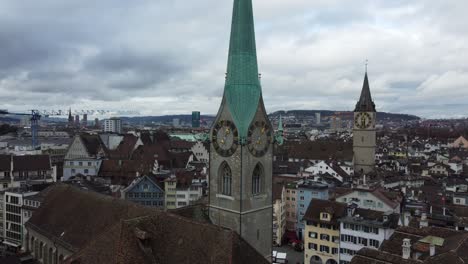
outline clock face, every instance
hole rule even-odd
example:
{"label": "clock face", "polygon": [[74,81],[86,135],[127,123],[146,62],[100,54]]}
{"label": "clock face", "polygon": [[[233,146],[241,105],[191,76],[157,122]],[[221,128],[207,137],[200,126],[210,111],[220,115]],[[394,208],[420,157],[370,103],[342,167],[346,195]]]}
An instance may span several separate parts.
{"label": "clock face", "polygon": [[238,132],[233,122],[225,120],[223,120],[216,123],[213,129],[212,140],[213,145],[216,151],[222,156],[227,157],[232,155],[236,150],[238,146]]}
{"label": "clock face", "polygon": [[247,141],[249,150],[254,156],[259,157],[263,156],[267,151],[272,141],[272,133],[270,127],[265,122],[261,121],[257,121],[252,124],[249,128]]}
{"label": "clock face", "polygon": [[365,129],[371,127],[372,123],[372,117],[369,113],[365,112],[360,112],[362,113],[357,114],[355,118],[355,126],[358,128]]}

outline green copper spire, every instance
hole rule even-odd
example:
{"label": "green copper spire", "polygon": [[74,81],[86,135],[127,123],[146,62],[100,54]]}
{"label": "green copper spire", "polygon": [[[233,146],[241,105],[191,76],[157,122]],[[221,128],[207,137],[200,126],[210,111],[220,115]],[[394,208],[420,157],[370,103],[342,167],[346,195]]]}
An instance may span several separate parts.
{"label": "green copper spire", "polygon": [[278,131],[283,131],[283,128],[282,117],[281,114],[279,118]]}
{"label": "green copper spire", "polygon": [[278,145],[282,145],[284,142],[283,132],[284,132],[282,120],[282,116],[280,114],[278,126],[278,130],[276,131],[275,138],[276,142]]}
{"label": "green copper spire", "polygon": [[227,104],[240,134],[241,139],[247,137],[248,128],[256,112],[261,94],[261,87],[258,72],[253,15],[252,0],[234,0],[233,15],[232,20],[230,42],[227,70],[227,77],[224,91]]}

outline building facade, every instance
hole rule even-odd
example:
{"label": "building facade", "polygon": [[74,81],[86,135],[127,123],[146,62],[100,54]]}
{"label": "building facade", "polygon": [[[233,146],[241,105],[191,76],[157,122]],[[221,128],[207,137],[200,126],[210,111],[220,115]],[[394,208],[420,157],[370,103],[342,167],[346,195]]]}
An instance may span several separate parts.
{"label": "building facade", "polygon": [[103,131],[106,132],[111,133],[115,133],[119,134],[122,133],[122,123],[120,118],[115,117],[108,119],[104,120]]}
{"label": "building facade", "polygon": [[170,177],[172,178],[169,178],[164,181],[165,191],[165,208],[168,209],[177,209],[176,188],[177,181],[175,177]]}
{"label": "building facade", "polygon": [[287,183],[285,187],[286,187],[286,196],[285,194],[286,204],[285,206],[286,210],[286,228],[287,230],[296,232],[297,216],[296,218],[297,208],[297,183]]}
{"label": "building facade", "polygon": [[26,206],[25,201],[27,197],[32,196],[37,194],[37,192],[24,191],[18,188],[19,189],[13,189],[5,192],[3,202],[3,221],[4,231],[3,235],[4,239],[3,243],[7,246],[14,248],[20,248],[23,246],[26,235],[26,231],[24,225],[30,217],[29,214],[25,214],[23,207]]}
{"label": "building facade", "polygon": [[297,235],[300,240],[303,240],[304,236],[305,236],[304,231],[305,226],[302,220],[313,199],[328,200],[329,197],[328,192],[328,186],[324,184],[319,183],[307,180],[303,180],[298,183],[297,194],[297,210],[296,214],[297,218],[297,226],[296,224],[297,231]]}
{"label": "building facade", "polygon": [[347,204],[324,200],[313,199],[303,219],[305,223],[304,252],[304,263],[317,264],[339,264],[340,229],[338,219],[346,215]]}
{"label": "building facade", "polygon": [[63,180],[67,180],[72,177],[77,175],[81,175],[93,177],[98,175],[99,169],[101,165],[101,160],[105,155],[102,141],[98,135],[86,135],[84,134],[75,136],[72,143],[67,151],[64,159],[63,174]]}
{"label": "building facade", "polygon": [[349,191],[340,195],[336,196],[336,201],[349,204],[354,204],[360,208],[373,210],[383,212],[400,213],[401,204],[402,198],[398,193],[390,192],[379,189],[350,189]]}
{"label": "building facade", "polygon": [[376,136],[376,112],[375,105],[372,99],[369,86],[368,77],[366,72],[363,86],[359,100],[354,111],[353,143],[354,161],[354,168],[355,172],[364,173],[368,173],[374,170],[375,164]]}
{"label": "building facade", "polygon": [[274,184],[273,189],[273,245],[282,245],[283,241],[283,237],[286,231],[286,212],[285,208],[286,192],[285,186],[282,184]]}
{"label": "building facade", "polygon": [[164,188],[159,185],[158,181],[153,177],[147,176],[143,176],[136,179],[126,188],[122,190],[122,198],[142,205],[149,206],[157,207],[163,210],[165,203],[164,199],[165,197]]}
{"label": "building facade", "polygon": [[371,210],[356,208],[357,209],[348,208],[347,215],[339,220],[340,224],[340,264],[349,264],[354,256],[361,248],[365,247],[377,249],[382,245],[383,241],[389,239],[398,225],[399,215],[394,213],[390,214]]}
{"label": "building facade", "polygon": [[271,256],[272,250],[272,179],[273,129],[264,106],[258,69],[256,52],[252,0],[234,0],[234,4],[228,62],[224,94],[218,113],[210,133],[211,137],[210,151],[209,204],[209,217],[214,224],[234,230],[261,254],[265,256]]}
{"label": "building facade", "polygon": [[192,153],[194,154],[197,160],[201,162],[208,163],[209,161],[209,146],[201,141],[197,141],[191,148]]}

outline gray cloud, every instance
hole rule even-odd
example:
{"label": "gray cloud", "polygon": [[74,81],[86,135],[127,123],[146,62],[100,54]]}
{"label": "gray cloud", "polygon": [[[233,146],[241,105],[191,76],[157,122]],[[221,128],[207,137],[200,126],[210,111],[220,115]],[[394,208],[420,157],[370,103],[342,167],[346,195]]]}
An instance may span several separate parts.
{"label": "gray cloud", "polygon": [[[165,1],[140,0],[130,1],[106,0],[102,1],[8,0],[0,2],[0,96],[4,101],[4,107],[14,110],[68,108],[100,108],[138,110],[145,114],[187,113],[195,109],[212,114],[217,112],[221,98],[226,66],[232,2],[210,0],[188,1],[181,0]],[[466,113],[468,97],[465,91],[468,80],[468,22],[463,11],[468,9],[468,2],[456,0],[439,1],[435,0],[398,1],[388,0],[369,1],[321,0],[255,0],[254,5],[256,19],[257,45],[265,102],[268,111],[311,108],[352,110],[362,85],[365,58],[370,60],[369,73],[372,92],[379,110],[419,114],[427,117],[454,116]]]}

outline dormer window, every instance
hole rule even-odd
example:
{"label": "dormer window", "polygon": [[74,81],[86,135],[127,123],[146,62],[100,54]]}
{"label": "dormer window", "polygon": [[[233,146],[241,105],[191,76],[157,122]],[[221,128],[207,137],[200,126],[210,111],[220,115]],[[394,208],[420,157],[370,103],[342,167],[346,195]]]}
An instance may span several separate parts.
{"label": "dormer window", "polygon": [[320,219],[326,221],[330,221],[330,215],[327,213],[321,213],[321,215]]}

